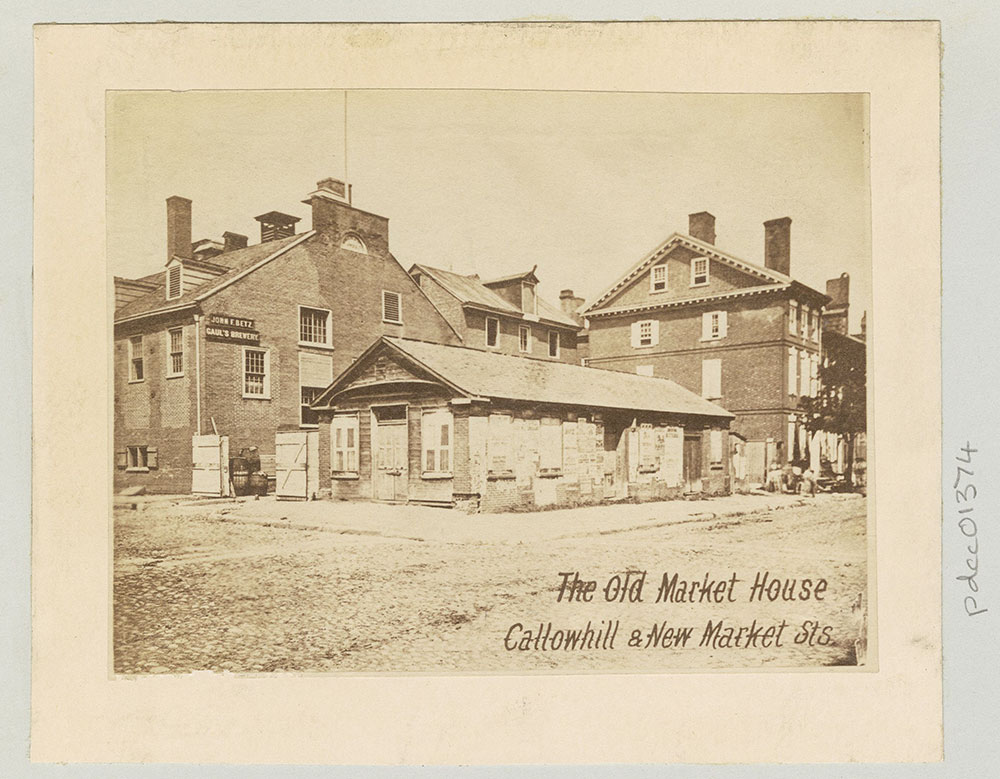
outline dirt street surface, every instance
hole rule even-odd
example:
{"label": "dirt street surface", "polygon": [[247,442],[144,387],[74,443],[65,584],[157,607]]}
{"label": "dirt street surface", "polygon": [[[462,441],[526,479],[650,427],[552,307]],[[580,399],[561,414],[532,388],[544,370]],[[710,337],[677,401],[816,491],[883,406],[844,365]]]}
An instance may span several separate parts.
{"label": "dirt street surface", "polygon": [[856,603],[866,588],[866,503],[861,496],[824,494],[812,499],[778,495],[743,495],[700,501],[678,501],[517,514],[471,516],[442,509],[322,501],[307,503],[276,502],[274,498],[204,501],[187,498],[137,498],[115,509],[114,668],[120,674],[175,673],[203,670],[240,672],[653,671],[716,668],[783,668],[854,664],[862,614]]}

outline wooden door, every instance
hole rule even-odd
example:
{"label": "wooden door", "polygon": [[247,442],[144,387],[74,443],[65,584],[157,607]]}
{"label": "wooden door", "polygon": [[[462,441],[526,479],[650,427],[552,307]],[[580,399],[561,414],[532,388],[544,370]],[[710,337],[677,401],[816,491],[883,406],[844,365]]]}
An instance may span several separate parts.
{"label": "wooden door", "polygon": [[308,442],[308,435],[306,431],[277,431],[275,440],[276,499],[296,499],[303,500],[309,497],[308,486],[309,451]]}
{"label": "wooden door", "polygon": [[702,458],[702,442],[700,433],[695,435],[686,435],[684,439],[683,462],[685,489],[689,492],[701,492]]}
{"label": "wooden door", "polygon": [[209,435],[194,435],[192,439],[192,493],[220,497],[229,495],[229,440],[227,436]]}
{"label": "wooden door", "polygon": [[373,484],[374,498],[380,501],[403,502],[407,500],[408,469],[407,426],[405,419],[379,420],[375,419],[375,455],[373,463]]}

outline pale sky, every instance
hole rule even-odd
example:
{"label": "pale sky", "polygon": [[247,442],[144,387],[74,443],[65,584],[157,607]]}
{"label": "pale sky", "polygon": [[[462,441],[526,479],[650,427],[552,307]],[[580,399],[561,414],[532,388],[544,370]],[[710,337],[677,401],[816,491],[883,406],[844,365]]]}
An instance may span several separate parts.
{"label": "pale sky", "polygon": [[718,248],[763,265],[763,221],[779,217],[792,217],[792,277],[823,292],[826,279],[851,274],[851,330],[855,332],[870,298],[871,257],[867,103],[864,95],[739,95],[489,91],[350,91],[343,91],[272,92],[111,92],[108,101],[108,261],[111,274],[135,277],[159,270],[166,261],[165,198],[177,194],[193,200],[193,239],[215,238],[228,229],[260,240],[254,215],[275,209],[301,217],[299,231],[310,229],[309,207],[300,202],[323,177],[345,178],[352,184],[354,206],[389,217],[390,249],[406,268],[415,261],[489,278],[538,266],[542,294],[555,304],[560,289],[569,288],[590,300],[673,232],[687,232],[687,214],[705,209],[715,215]]}

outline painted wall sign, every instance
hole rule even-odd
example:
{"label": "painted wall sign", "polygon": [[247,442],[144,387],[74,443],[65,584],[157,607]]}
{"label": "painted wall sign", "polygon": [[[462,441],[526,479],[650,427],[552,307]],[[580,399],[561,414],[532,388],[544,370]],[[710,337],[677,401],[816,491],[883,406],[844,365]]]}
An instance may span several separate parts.
{"label": "painted wall sign", "polygon": [[217,314],[208,315],[205,331],[207,340],[247,344],[260,344],[260,333],[254,329],[255,323],[253,319]]}
{"label": "painted wall sign", "polygon": [[253,331],[255,330],[255,321],[252,319],[220,314],[209,314],[207,324],[233,329],[239,329]]}

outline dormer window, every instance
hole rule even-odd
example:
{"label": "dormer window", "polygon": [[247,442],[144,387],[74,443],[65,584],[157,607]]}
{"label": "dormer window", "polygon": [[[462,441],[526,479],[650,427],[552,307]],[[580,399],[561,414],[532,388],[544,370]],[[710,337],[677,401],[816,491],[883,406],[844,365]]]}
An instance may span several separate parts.
{"label": "dormer window", "polygon": [[359,253],[366,254],[369,252],[363,240],[356,234],[351,233],[346,235],[341,244],[341,248]]}
{"label": "dormer window", "polygon": [[521,289],[521,307],[523,312],[529,314],[537,314],[537,308],[535,290],[534,284],[522,282]]}
{"label": "dormer window", "polygon": [[182,293],[182,263],[176,262],[167,267],[166,273],[166,299],[169,300],[175,299],[180,297]]}
{"label": "dormer window", "polygon": [[691,286],[698,286],[708,284],[709,278],[709,262],[707,257],[695,257],[691,263]]}
{"label": "dormer window", "polygon": [[661,292],[667,290],[667,268],[666,264],[655,265],[651,270],[650,279],[650,292]]}

